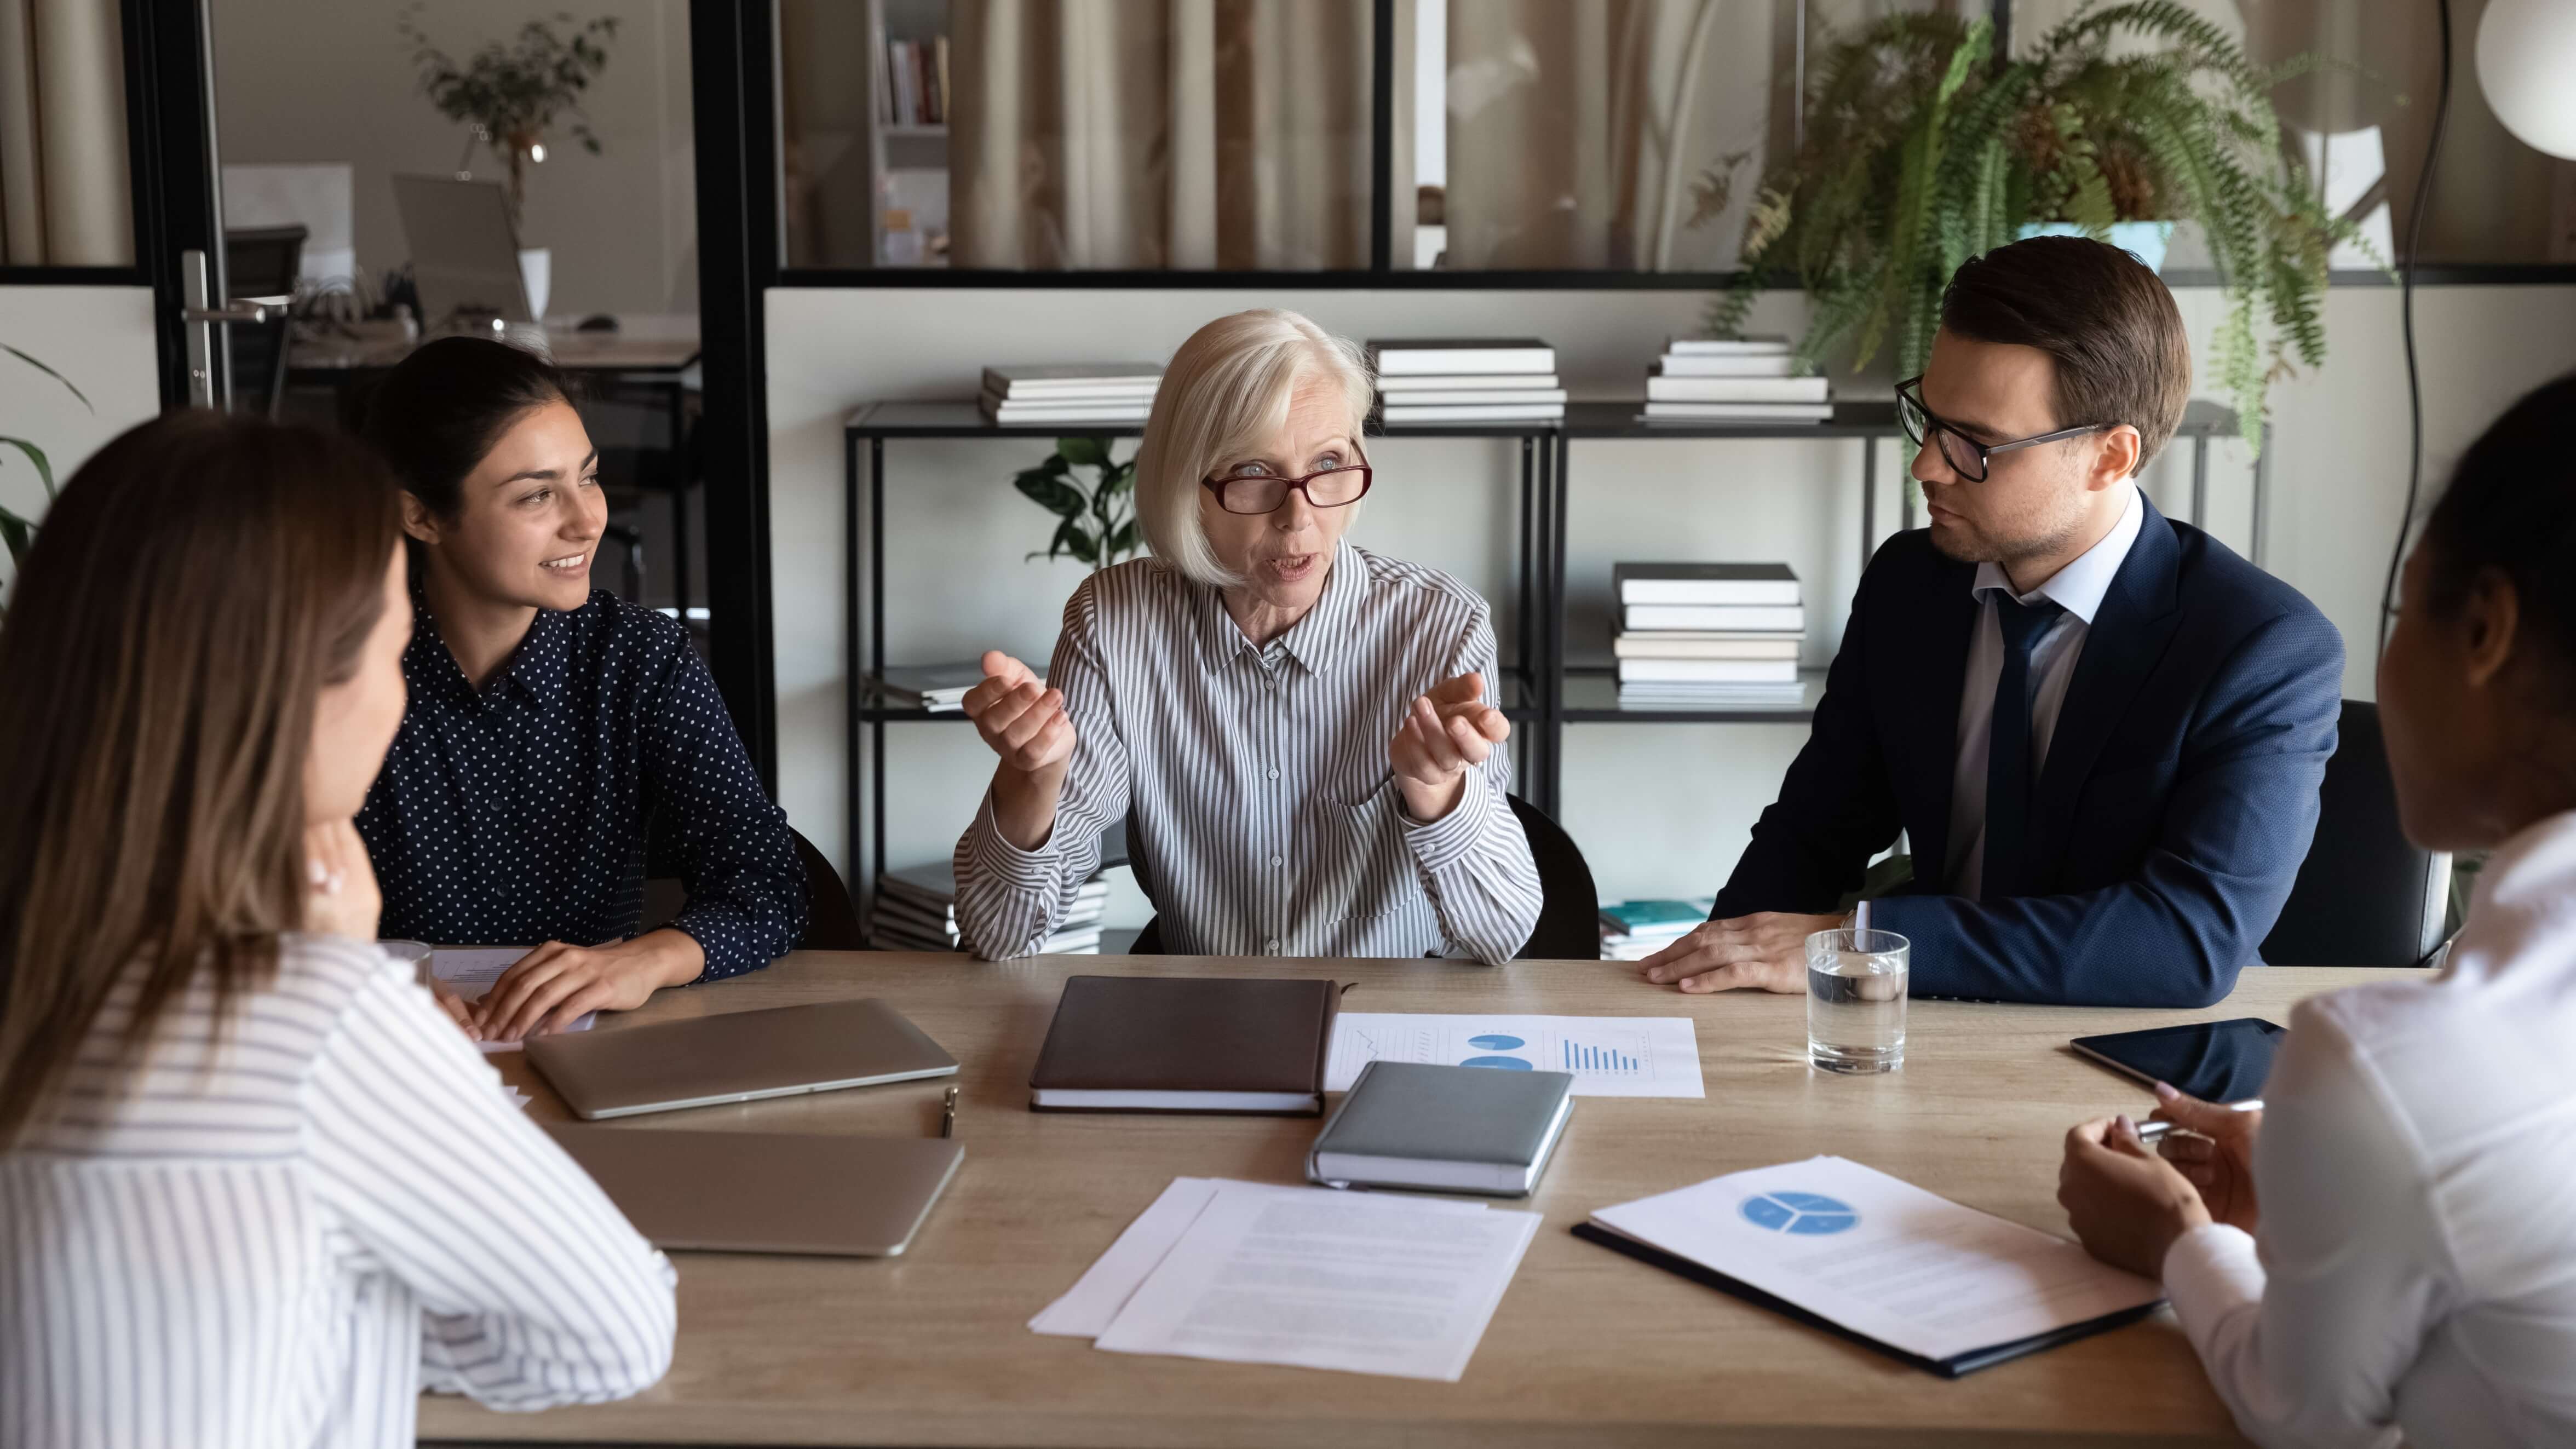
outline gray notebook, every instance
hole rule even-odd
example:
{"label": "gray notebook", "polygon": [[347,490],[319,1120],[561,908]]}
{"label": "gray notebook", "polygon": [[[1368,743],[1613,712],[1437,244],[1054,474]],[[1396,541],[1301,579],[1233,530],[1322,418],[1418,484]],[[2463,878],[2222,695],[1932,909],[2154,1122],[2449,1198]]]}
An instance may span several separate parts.
{"label": "gray notebook", "polygon": [[1522,1196],[1531,1191],[1557,1143],[1571,1109],[1572,1073],[1378,1061],[1366,1064],[1319,1134],[1307,1160],[1309,1179],[1335,1186],[1358,1184]]}

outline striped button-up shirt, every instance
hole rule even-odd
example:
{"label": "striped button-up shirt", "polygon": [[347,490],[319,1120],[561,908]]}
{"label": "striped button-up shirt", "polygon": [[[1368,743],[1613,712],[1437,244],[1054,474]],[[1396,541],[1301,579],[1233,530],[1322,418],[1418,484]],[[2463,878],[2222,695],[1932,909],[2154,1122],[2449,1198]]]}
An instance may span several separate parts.
{"label": "striped button-up shirt", "polygon": [[988,796],[954,853],[957,924],[966,947],[986,959],[1027,955],[1039,947],[1098,864],[1102,831],[1130,817],[1136,878],[1155,905],[1165,947],[1176,954],[1360,957],[1456,955],[1498,964],[1525,944],[1540,913],[1541,891],[1528,842],[1506,799],[1511,767],[1506,748],[1468,769],[1459,802],[1436,822],[1411,819],[1392,771],[1389,747],[1413,699],[1447,678],[1481,670],[1493,703],[1495,647],[1487,602],[1442,572],[1377,556],[1341,542],[1315,606],[1267,646],[1254,646],[1226,612],[1219,593],[1150,558],[1093,573],[1070,598],[1047,682],[1062,691],[1078,738],[1047,843],[1023,852],[998,832]]}
{"label": "striped button-up shirt", "polygon": [[495,1408],[526,1409],[627,1397],[659,1379],[670,1361],[675,1321],[672,1270],[587,1177],[501,1090],[496,1073],[403,966],[368,942],[287,936],[275,980],[250,992],[219,1031],[204,978],[172,1000],[138,1062],[116,1052],[141,981],[129,974],[97,1018],[56,1103],[0,1160],[0,1443],[10,1449],[411,1445],[422,1385],[459,1390]]}

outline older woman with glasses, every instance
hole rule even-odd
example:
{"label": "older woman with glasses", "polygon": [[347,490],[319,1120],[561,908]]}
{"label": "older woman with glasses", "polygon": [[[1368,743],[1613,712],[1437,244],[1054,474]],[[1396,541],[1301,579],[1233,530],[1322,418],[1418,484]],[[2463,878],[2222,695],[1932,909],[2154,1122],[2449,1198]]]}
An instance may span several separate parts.
{"label": "older woman with glasses", "polygon": [[1490,683],[1496,648],[1486,601],[1443,573],[1360,550],[1343,537],[1374,477],[1359,440],[1371,388],[1355,348],[1294,312],[1262,310],[1216,319],[1183,343],[1162,380],[1137,458],[1137,508],[1151,556],[1094,573],[1071,596],[1045,684],[1019,661],[993,651],[963,706],[999,760],[988,795],[955,850],[956,912],[963,943],[984,959],[1025,956],[1044,942],[1098,863],[1103,831],[1131,819],[1134,866],[1169,949],[1182,954],[1363,957],[1457,955],[1497,964],[1528,940],[1542,899],[1529,845],[1508,803],[1510,730]]}

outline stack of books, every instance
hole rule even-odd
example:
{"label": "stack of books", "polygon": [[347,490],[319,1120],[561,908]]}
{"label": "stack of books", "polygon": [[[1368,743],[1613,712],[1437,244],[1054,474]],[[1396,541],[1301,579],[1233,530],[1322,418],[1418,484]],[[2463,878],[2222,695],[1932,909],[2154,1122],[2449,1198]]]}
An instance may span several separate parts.
{"label": "stack of books", "polygon": [[1073,363],[1069,364],[1021,364],[987,367],[983,373],[982,410],[996,424],[1139,422],[1146,420],[1163,371],[1158,365],[1139,363]]}
{"label": "stack of books", "polygon": [[1763,423],[1828,421],[1832,414],[1826,378],[1806,374],[1785,335],[1728,339],[1671,339],[1666,353],[1649,368],[1647,404],[1642,416],[1646,421]]}
{"label": "stack of books", "polygon": [[1600,907],[1601,959],[1635,961],[1651,955],[1706,921],[1715,905],[1713,896],[1689,900],[1650,899],[1625,901]]}
{"label": "stack of books", "polygon": [[877,94],[883,99],[878,120],[895,126],[920,127],[945,125],[949,119],[950,71],[948,38],[943,35],[927,41],[890,40],[878,55]]}
{"label": "stack of books", "polygon": [[[888,668],[872,678],[881,701],[886,707],[914,707],[930,712],[954,712],[962,709],[962,697],[985,677],[978,659],[952,663]],[[1044,669],[1032,669],[1038,683],[1044,684]]]}
{"label": "stack of books", "polygon": [[1799,704],[1804,695],[1797,668],[1806,625],[1798,579],[1785,563],[1620,563],[1613,568],[1622,624],[1614,642],[1621,705]]}
{"label": "stack of books", "polygon": [[1558,379],[1553,348],[1539,339],[1425,339],[1417,340],[1372,340],[1367,347],[1377,381],[1379,421],[1386,426],[1472,422],[1557,421],[1563,419],[1567,394]]}
{"label": "stack of books", "polygon": [[[960,948],[954,913],[955,884],[950,862],[935,863],[882,873],[869,931],[872,942],[881,949],[952,951]],[[1039,954],[1099,954],[1102,916],[1108,892],[1107,882],[1096,875],[1081,886],[1066,917],[1042,945]]]}

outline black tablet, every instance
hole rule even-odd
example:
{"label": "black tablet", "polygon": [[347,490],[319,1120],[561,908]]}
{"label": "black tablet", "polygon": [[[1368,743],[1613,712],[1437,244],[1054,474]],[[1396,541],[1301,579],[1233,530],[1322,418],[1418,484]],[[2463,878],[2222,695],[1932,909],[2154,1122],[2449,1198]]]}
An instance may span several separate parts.
{"label": "black tablet", "polygon": [[2185,1094],[2207,1101],[2225,1103],[2260,1098],[2275,1052],[2287,1029],[2256,1017],[2076,1038],[2070,1044],[2076,1052],[2144,1083],[2167,1082]]}

